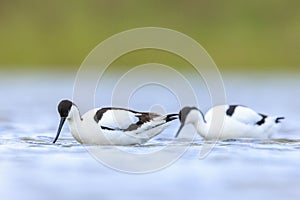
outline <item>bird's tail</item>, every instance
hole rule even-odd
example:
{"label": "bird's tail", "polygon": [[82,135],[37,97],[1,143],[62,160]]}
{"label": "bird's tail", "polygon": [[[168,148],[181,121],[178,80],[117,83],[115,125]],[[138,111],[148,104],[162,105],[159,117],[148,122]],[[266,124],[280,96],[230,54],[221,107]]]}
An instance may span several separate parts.
{"label": "bird's tail", "polygon": [[169,122],[173,120],[178,119],[178,114],[170,114],[166,115],[166,119],[165,117],[167,123],[168,122]]}
{"label": "bird's tail", "polygon": [[285,119],[285,117],[278,117],[275,119],[275,123],[281,123],[281,120]]}

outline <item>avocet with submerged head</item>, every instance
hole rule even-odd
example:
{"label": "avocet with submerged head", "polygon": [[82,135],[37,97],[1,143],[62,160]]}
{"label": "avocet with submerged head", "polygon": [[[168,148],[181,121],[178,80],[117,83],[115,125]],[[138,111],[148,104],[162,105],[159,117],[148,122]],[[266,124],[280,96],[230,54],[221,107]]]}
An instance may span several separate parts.
{"label": "avocet with submerged head", "polygon": [[[184,126],[188,124],[192,124],[200,135],[204,138],[209,140],[212,139],[219,139],[224,140],[224,139],[247,138],[269,138],[275,133],[279,130],[281,121],[284,117],[269,116],[255,112],[255,111],[247,107],[238,105],[221,105],[212,108],[204,115],[198,108],[194,107],[185,107],[180,111],[179,116],[180,121],[181,125],[175,136],[176,138],[178,136]],[[222,126],[219,133],[208,131],[211,127],[213,119],[223,120]],[[217,116],[216,119],[213,115]]]}
{"label": "avocet with submerged head", "polygon": [[146,142],[163,131],[168,126],[170,122],[178,118],[178,114],[161,115],[156,113],[146,112],[139,112],[123,108],[110,107],[93,109],[87,112],[81,117],[78,107],[72,102],[68,100],[62,100],[57,107],[61,118],[57,133],[53,143],[55,143],[59,137],[62,128],[66,120],[68,121],[70,130],[73,136],[78,142],[83,144],[106,145],[128,145],[141,144]]}

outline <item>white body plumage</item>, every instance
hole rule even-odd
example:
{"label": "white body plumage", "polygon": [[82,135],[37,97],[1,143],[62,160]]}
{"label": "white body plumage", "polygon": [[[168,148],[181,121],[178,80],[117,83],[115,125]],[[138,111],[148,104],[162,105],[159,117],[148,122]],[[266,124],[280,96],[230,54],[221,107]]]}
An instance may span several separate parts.
{"label": "white body plumage", "polygon": [[[211,108],[204,116],[200,110],[194,107],[186,107],[181,110],[179,114],[181,125],[176,135],[176,138],[185,124],[192,124],[196,129],[199,134],[206,139],[223,139],[246,138],[268,138],[279,130],[281,120],[285,118],[281,117],[277,117],[264,115],[256,112],[248,107],[235,105],[222,105]],[[218,120],[217,122],[214,120]],[[217,128],[214,126],[218,126]]]}
{"label": "white body plumage", "polygon": [[56,142],[65,119],[69,122],[69,128],[74,138],[80,143],[85,144],[108,145],[126,145],[141,144],[146,142],[163,131],[168,126],[170,121],[177,119],[178,114],[162,115],[154,113],[140,112],[127,109],[110,107],[109,108],[93,109],[81,116],[76,105],[68,100],[64,100],[59,104],[58,109],[61,116],[61,122],[54,142]]}

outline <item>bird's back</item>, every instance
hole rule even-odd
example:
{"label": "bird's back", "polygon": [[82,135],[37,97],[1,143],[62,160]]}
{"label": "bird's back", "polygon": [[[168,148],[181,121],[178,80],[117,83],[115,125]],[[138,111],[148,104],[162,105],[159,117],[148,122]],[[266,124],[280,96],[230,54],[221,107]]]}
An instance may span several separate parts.
{"label": "bird's back", "polygon": [[241,138],[267,138],[277,131],[279,127],[279,123],[281,118],[274,117],[270,117],[266,115],[258,113],[248,107],[235,105],[223,105],[217,106],[209,110],[205,116],[205,119],[210,125],[213,120],[222,120],[223,123],[222,132],[219,137],[220,139]]}
{"label": "bird's back", "polygon": [[[83,119],[90,122],[94,124],[93,127],[97,127],[98,131],[96,131],[92,134],[97,135],[104,134],[112,143],[117,144],[140,144],[145,142],[157,135],[165,129],[168,126],[170,121],[177,119],[178,115],[176,114],[165,115],[161,115],[156,113],[146,112],[139,112],[131,110],[121,108],[107,107],[108,108],[94,109],[83,115]],[[100,144],[102,141],[96,142]]]}
{"label": "bird's back", "polygon": [[247,107],[238,105],[220,105],[212,108],[206,113],[205,118],[206,121],[210,121],[214,119],[211,118],[219,117],[230,118],[233,120],[239,121],[240,122],[246,124],[254,125],[255,124],[262,119],[262,115]]}

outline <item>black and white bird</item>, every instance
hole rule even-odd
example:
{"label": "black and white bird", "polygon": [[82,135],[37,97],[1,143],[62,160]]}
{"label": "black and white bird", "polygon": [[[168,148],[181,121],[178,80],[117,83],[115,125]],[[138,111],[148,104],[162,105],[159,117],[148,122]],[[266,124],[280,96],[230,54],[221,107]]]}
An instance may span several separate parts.
{"label": "black and white bird", "polygon": [[[247,107],[238,105],[222,105],[211,108],[205,115],[197,108],[195,107],[185,107],[181,110],[179,114],[179,118],[181,125],[175,137],[177,137],[181,131],[185,124],[192,124],[200,135],[204,138],[209,140],[214,139],[219,139],[224,140],[224,139],[247,138],[269,138],[275,133],[279,130],[281,121],[284,117],[269,116],[255,112],[255,111]],[[216,120],[220,120],[219,128],[217,128],[218,131],[214,132],[211,126],[217,125],[211,120]]]}
{"label": "black and white bird", "polygon": [[107,145],[126,145],[141,144],[146,142],[163,131],[169,124],[169,122],[178,118],[178,114],[161,115],[156,113],[146,112],[139,112],[127,109],[111,107],[93,109],[87,112],[81,117],[78,107],[72,102],[68,100],[62,100],[57,107],[61,118],[57,133],[53,143],[57,141],[65,121],[68,120],[70,130],[74,138],[80,143],[84,144]]}

